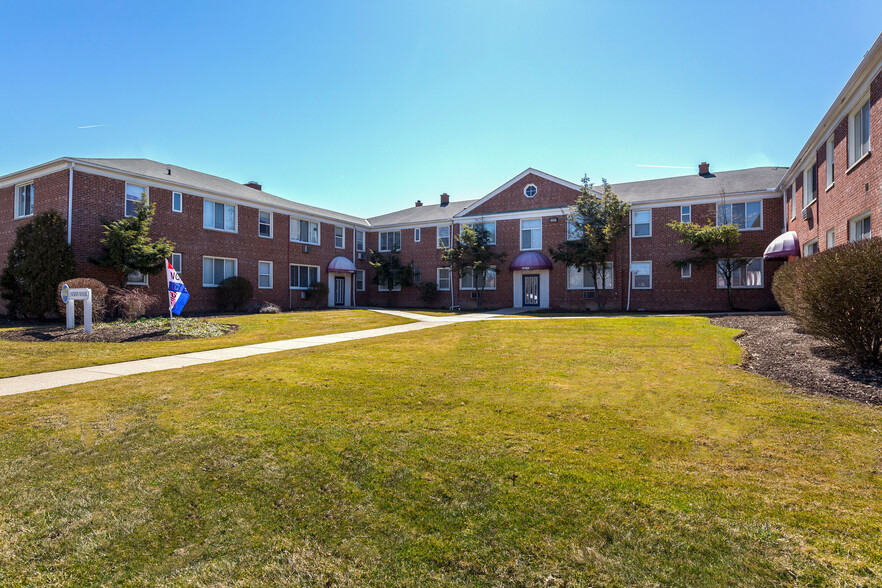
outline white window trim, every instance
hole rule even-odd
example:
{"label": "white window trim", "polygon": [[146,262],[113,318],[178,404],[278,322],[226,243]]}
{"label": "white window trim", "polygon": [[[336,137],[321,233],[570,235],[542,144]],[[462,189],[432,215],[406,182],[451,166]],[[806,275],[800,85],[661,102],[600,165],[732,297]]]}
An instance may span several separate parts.
{"label": "white window trim", "polygon": [[321,267],[319,266],[308,264],[290,263],[288,268],[289,286],[289,290],[297,290],[302,291],[308,289],[308,285],[304,287],[291,285],[291,267],[306,267],[313,268],[313,267],[317,269],[317,274],[316,281],[321,282]]}
{"label": "white window trim", "polygon": [[[202,229],[233,234],[238,234],[238,216],[239,208],[237,204],[225,202],[208,198],[203,198],[203,209],[202,213],[203,217],[203,222]],[[220,229],[213,227],[209,227],[205,226],[204,207],[206,201],[216,204],[221,204],[225,206],[232,206],[234,209],[234,230]]]}
{"label": "white window trim", "polygon": [[796,193],[795,186],[795,182],[791,184],[789,189],[790,193],[791,221],[795,221],[797,217],[796,211],[795,200]]}
{"label": "white window trim", "polygon": [[[680,221],[686,223],[692,223],[692,216],[691,205],[680,205]],[[684,215],[683,208],[688,209],[688,212]],[[688,216],[688,220],[685,221],[683,220],[684,216]],[[651,222],[650,224],[650,232],[651,230]]]}
{"label": "white window trim", "polygon": [[[802,209],[804,210],[814,204],[817,200],[819,191],[818,189],[817,182],[816,163],[810,163],[803,171],[803,204]],[[814,196],[811,201],[807,202],[805,201],[807,192],[807,187],[809,179],[814,183]],[[812,173],[812,169],[815,168],[815,173],[813,177]]]}
{"label": "white window trim", "polygon": [[[356,270],[355,278],[356,286],[356,291],[361,292],[366,291],[366,274],[365,270]],[[361,288],[358,287],[358,279],[359,273],[361,276]]]}
{"label": "white window trim", "polygon": [[[743,228],[739,228],[739,232],[762,231],[764,227],[764,213],[763,198],[758,200],[740,200],[724,203],[728,205],[745,204],[745,219],[746,217],[746,206],[747,204],[756,202],[760,204],[760,226],[755,228],[747,227]],[[717,203],[715,212],[716,212],[717,226],[719,226],[719,208],[721,205]],[[795,203],[795,192],[793,200]]]}
{"label": "white window trim", "polygon": [[215,288],[219,287],[215,284],[204,284],[204,263],[205,259],[220,259],[225,261],[229,260],[234,262],[234,272],[233,276],[238,276],[238,258],[229,258],[225,257],[204,255],[202,258],[202,286],[205,288]]}
{"label": "white window trim", "polygon": [[[436,227],[436,249],[450,248],[452,244],[451,239],[451,234],[450,225],[440,225]],[[448,235],[447,237],[448,241],[448,245],[444,246],[441,242],[441,238],[442,238],[440,233],[441,229],[448,229]]]}
{"label": "white window trim", "polygon": [[[366,244],[366,231],[360,231],[356,229],[355,239],[356,241],[356,252],[365,252]],[[358,233],[361,233],[362,237],[360,246],[359,248]]]}
{"label": "white window trim", "polygon": [[[835,227],[826,231],[826,245],[828,250],[835,247]],[[831,235],[833,243],[832,246],[830,242],[831,240]]]}
{"label": "white window trim", "polygon": [[[538,195],[538,187],[534,184],[530,183],[525,186],[523,192],[526,198],[533,198],[537,193]],[[534,188],[534,192],[532,196],[527,194],[529,188],[532,188],[530,187]]]}
{"label": "white window trim", "polygon": [[[321,246],[321,233],[322,231],[321,222],[293,216],[289,216],[289,241],[292,242],[308,245]],[[309,223],[313,223],[317,225],[317,231],[316,231],[318,240],[315,242],[306,241],[298,239],[294,239],[292,236],[293,230],[292,232],[293,223],[297,222],[299,227],[299,221],[304,221]]]}
{"label": "white window trim", "polygon": [[142,274],[144,279],[140,282],[130,281],[127,275],[127,280],[126,284],[128,285],[145,286],[149,286],[149,275],[145,274]]}
{"label": "white window trim", "polygon": [[[819,249],[819,239],[815,238],[803,244],[802,251],[802,257],[806,257],[810,256],[806,254],[806,252],[811,245],[817,245]],[[820,251],[820,249],[817,250]]]}
{"label": "white window trim", "polygon": [[[854,242],[859,241],[853,238],[855,233],[855,227],[856,223],[861,222],[865,219],[871,216],[873,210],[868,210],[852,218],[848,221],[849,233],[849,242]],[[870,238],[873,234],[871,225]],[[863,238],[859,240],[864,240]],[[872,220],[871,223],[872,226]]]}
{"label": "white window trim", "polygon": [[[756,260],[760,260],[760,285],[746,285],[738,286],[732,285],[732,290],[741,289],[760,289],[764,288],[765,282],[765,273],[764,261],[762,257],[756,258],[749,258],[746,265],[748,265]],[[725,290],[726,288],[725,284],[721,285],[718,282],[718,278],[720,274],[719,265],[719,259],[715,265],[716,272],[714,278],[717,290]]]}
{"label": "white window trim", "polygon": [[831,189],[835,183],[835,149],[834,136],[831,135],[827,140],[825,144],[826,145],[825,160],[825,174],[826,186],[825,191]]}
{"label": "white window trim", "polygon": [[[652,237],[653,232],[652,229],[652,208],[645,208],[643,209],[636,209],[632,210],[632,225],[631,230],[633,238],[647,238]],[[649,223],[639,223],[642,224],[649,224],[649,233],[646,235],[636,235],[636,227],[638,223],[636,223],[636,215],[641,212],[645,212],[649,214]]]}
{"label": "white window trim", "polygon": [[175,257],[177,257],[179,261],[175,269],[179,274],[183,274],[182,254],[176,252],[171,254],[171,262],[173,267],[175,267]]}
{"label": "white window trim", "polygon": [[[869,89],[864,96],[859,99],[856,108],[849,114],[848,121],[848,135],[847,139],[848,147],[848,167],[845,173],[848,174],[855,167],[870,155],[872,148],[872,127],[870,131],[870,138],[867,152],[859,157],[855,157],[854,132],[854,121],[855,117],[862,109],[864,105],[870,101],[870,94]],[[870,104],[870,116],[872,121],[872,104]]]}
{"label": "white window trim", "polygon": [[[262,260],[258,260],[258,289],[267,290],[273,289],[273,279],[274,269],[272,261]],[[260,279],[261,275],[260,270],[260,264],[265,264],[269,264],[269,286],[260,286]]]}
{"label": "white window trim", "polygon": [[[652,263],[651,259],[646,261],[632,261],[629,269],[630,273],[629,278],[630,285],[633,290],[652,290],[653,275],[652,268]],[[635,280],[636,274],[633,270],[633,266],[636,264],[649,264],[649,287],[639,287],[635,285]]]}
{"label": "white window trim", "polygon": [[692,276],[692,263],[688,263],[687,265],[681,267],[681,278],[686,279],[690,279]]}
{"label": "white window trim", "polygon": [[395,249],[390,248],[384,249],[382,246],[382,234],[391,234],[398,233],[399,237],[398,238],[399,245],[401,242],[401,230],[396,231],[382,231],[378,232],[378,250],[381,252],[391,252]]}
{"label": "white window trim", "polygon": [[[477,290],[476,285],[471,287],[467,287],[463,286],[462,282],[463,280],[463,276],[460,276],[459,281],[459,289],[467,291],[473,291]],[[493,267],[487,269],[493,271],[496,278],[494,282],[498,281],[498,275],[496,271],[496,266],[491,266]],[[496,290],[496,286],[492,287],[485,286],[484,290],[489,291]]]}
{"label": "white window trim", "polygon": [[[263,238],[272,239],[274,234],[274,212],[270,211],[258,209],[258,237]],[[268,236],[260,234],[260,224],[261,226],[260,217],[261,213],[269,213],[269,234]]]}
{"label": "white window trim", "polygon": [[[436,268],[436,282],[439,291],[450,291],[452,282],[452,276],[449,268]],[[440,272],[445,269],[448,273],[448,288],[441,288]]]}
{"label": "white window trim", "polygon": [[416,243],[421,242],[421,228],[418,227],[414,229],[414,242]]}
{"label": "white window trim", "polygon": [[[34,216],[35,191],[34,190],[34,181],[32,181],[19,183],[14,186],[14,220],[18,219],[27,218]],[[20,214],[19,199],[19,189],[30,184],[31,187],[31,210],[30,214]]]}
{"label": "white window trim", "polygon": [[[578,270],[576,266],[571,266],[566,268],[567,275],[566,276],[566,284],[567,290],[573,291],[596,290],[601,290],[603,289],[610,290],[614,289],[615,274],[613,262],[606,262],[606,266],[610,268],[611,277],[612,279],[607,283],[605,288],[598,287],[596,283],[594,287],[584,286],[584,276],[583,279],[583,285],[579,287],[571,287],[569,280],[569,272]],[[588,270],[584,267],[579,268],[580,273],[586,272]]]}
{"label": "white window trim", "polygon": [[[345,249],[346,245],[346,231],[344,226],[334,225],[334,241],[336,249]],[[342,238],[342,244],[337,246],[337,230],[339,229],[341,230]]]}
{"label": "white window trim", "polygon": [[127,200],[128,188],[130,185],[136,187],[144,189],[144,196],[141,202],[149,205],[149,186],[143,186],[136,184],[127,182],[125,183],[124,202],[124,216],[128,218],[135,215],[127,215],[125,212],[125,207]]}
{"label": "white window trim", "polygon": [[[176,191],[172,191],[172,212],[177,213],[182,213],[183,193]],[[175,208],[175,198],[176,194],[178,196],[180,204],[180,208]]]}
{"label": "white window trim", "polygon": [[[533,218],[529,219],[520,219],[519,243],[520,251],[542,251],[543,233],[543,226],[542,218]],[[539,247],[523,248],[523,233],[524,229],[523,225],[525,221],[534,221],[539,219],[539,229],[532,228],[527,230],[535,231],[539,230]]]}

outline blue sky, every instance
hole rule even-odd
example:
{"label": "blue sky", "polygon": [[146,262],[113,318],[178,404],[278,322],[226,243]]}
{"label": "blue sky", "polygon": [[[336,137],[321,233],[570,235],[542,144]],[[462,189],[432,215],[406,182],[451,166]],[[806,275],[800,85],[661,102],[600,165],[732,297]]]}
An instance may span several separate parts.
{"label": "blue sky", "polygon": [[[587,173],[593,180],[627,181],[690,173],[705,159],[715,171],[763,165],[789,165],[880,31],[882,2],[590,2],[586,1],[310,2],[17,2],[3,1],[0,67],[8,84],[0,95],[0,175],[66,155],[86,157],[146,157],[241,181],[258,180],[268,192],[310,204],[370,216],[413,205],[416,198],[433,204],[444,191],[456,199],[479,198],[530,166],[575,182]],[[690,166],[686,169],[648,168],[639,165]]]}

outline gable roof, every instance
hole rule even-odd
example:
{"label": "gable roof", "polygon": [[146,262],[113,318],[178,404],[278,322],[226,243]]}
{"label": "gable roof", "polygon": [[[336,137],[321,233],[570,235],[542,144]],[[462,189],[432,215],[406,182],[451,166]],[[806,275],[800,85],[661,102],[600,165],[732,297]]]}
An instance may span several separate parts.
{"label": "gable roof", "polygon": [[231,180],[173,165],[145,159],[65,158],[71,161],[161,182],[213,193],[234,198],[258,205],[282,209],[294,213],[299,213],[352,224],[369,225],[366,219],[297,202],[249,187]]}
{"label": "gable roof", "polygon": [[693,174],[686,176],[613,184],[612,188],[621,200],[634,204],[702,198],[718,198],[723,191],[728,195],[763,192],[777,192],[777,187],[789,168],[783,167],[758,167],[741,170],[724,171],[706,175]]}
{"label": "gable roof", "polygon": [[460,213],[466,208],[479,200],[450,201],[445,207],[440,204],[417,206],[370,218],[367,221],[373,226],[383,226],[412,224],[417,225],[425,223],[439,223],[452,220],[452,218]]}
{"label": "gable roof", "polygon": [[473,210],[529,175],[532,174],[542,178],[565,186],[573,189],[577,191],[581,190],[581,186],[533,168],[529,168],[497,188],[482,198],[473,202],[458,214],[458,216],[466,216]]}

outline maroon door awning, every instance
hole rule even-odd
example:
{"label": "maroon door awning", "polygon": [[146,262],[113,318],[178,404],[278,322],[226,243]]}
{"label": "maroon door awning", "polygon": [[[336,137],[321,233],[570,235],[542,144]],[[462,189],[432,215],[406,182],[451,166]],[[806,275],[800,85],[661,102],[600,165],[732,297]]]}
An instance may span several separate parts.
{"label": "maroon door awning", "polygon": [[764,251],[764,259],[785,258],[793,256],[798,257],[801,255],[800,243],[797,235],[795,231],[790,231],[780,235],[771,242]]}

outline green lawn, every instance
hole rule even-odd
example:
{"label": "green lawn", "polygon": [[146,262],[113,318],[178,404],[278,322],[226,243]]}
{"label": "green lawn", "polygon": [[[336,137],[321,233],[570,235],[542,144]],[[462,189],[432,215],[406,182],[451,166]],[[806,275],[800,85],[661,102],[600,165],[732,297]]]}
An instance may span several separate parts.
{"label": "green lawn", "polygon": [[458,324],[390,337],[276,354],[0,399],[0,585],[179,585],[434,586],[438,585],[655,586],[881,585],[882,573],[882,411],[856,403],[791,394],[784,387],[736,368],[740,350],[731,338],[735,331],[711,326],[705,319],[644,317],[585,321],[506,321]]}
{"label": "green lawn", "polygon": [[108,343],[60,342],[45,342],[23,343],[0,339],[0,378],[26,374],[104,364],[271,341],[382,327],[413,322],[407,319],[361,310],[300,312],[272,314],[234,315],[212,317],[207,320],[240,326],[235,333],[218,337],[172,341]]}

